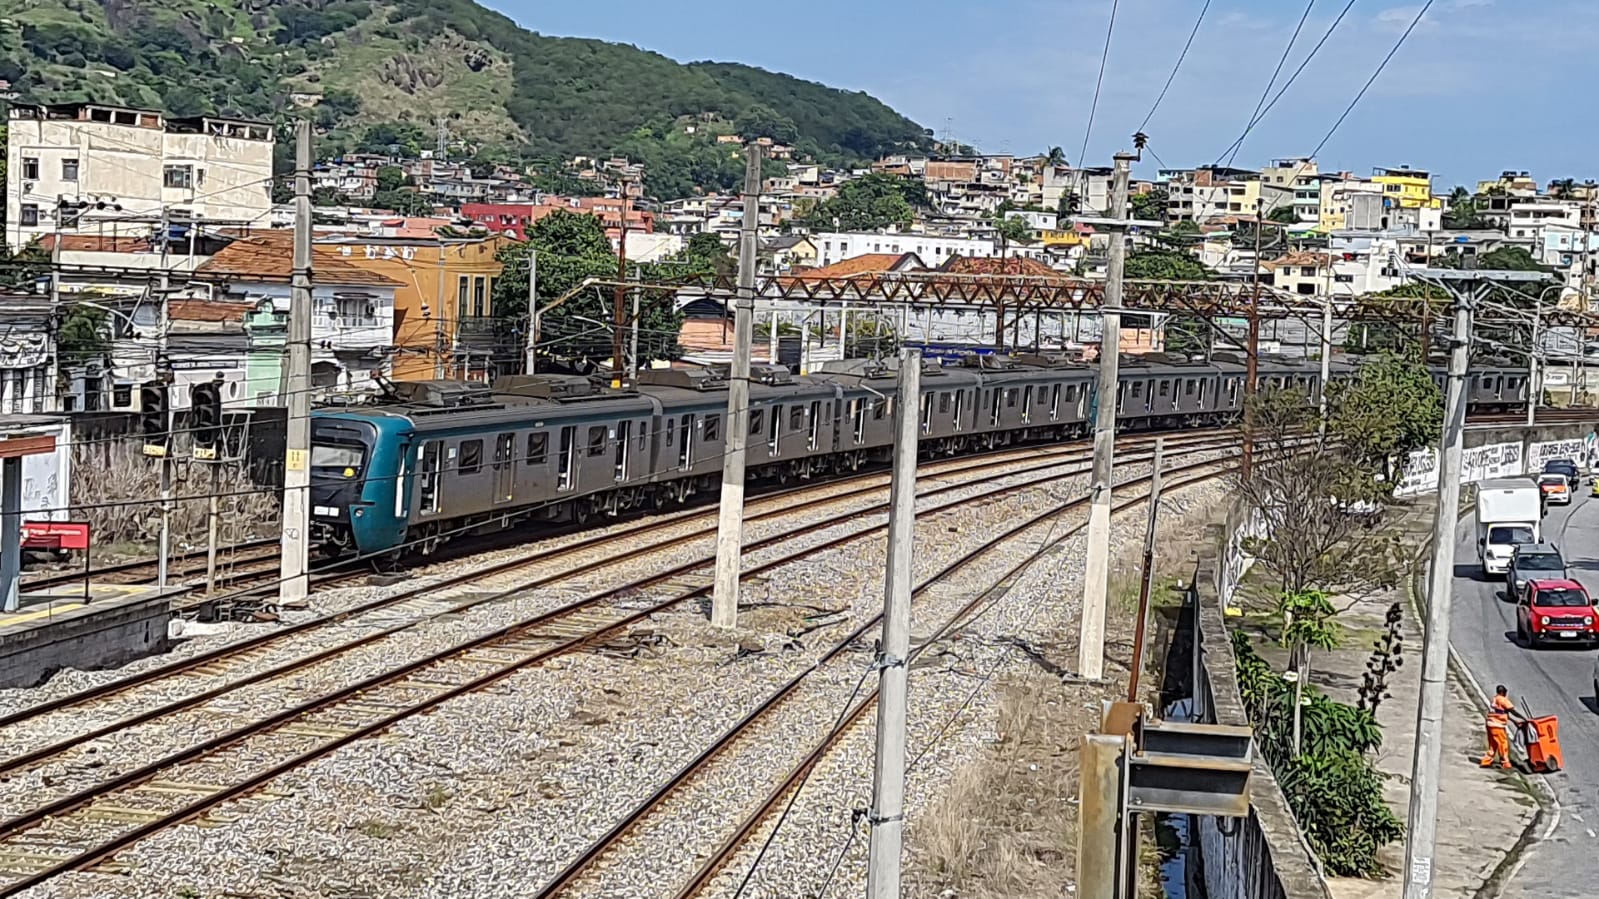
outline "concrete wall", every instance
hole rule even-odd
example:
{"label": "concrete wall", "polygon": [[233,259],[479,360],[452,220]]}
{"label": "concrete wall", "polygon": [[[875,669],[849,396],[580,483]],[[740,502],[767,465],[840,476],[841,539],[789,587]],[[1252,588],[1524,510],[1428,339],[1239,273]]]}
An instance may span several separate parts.
{"label": "concrete wall", "polygon": [[0,629],[0,688],[37,686],[63,667],[90,670],[117,666],[166,650],[168,643],[168,625],[172,615],[168,597],[157,595],[94,603],[66,611],[45,620],[36,620]]}
{"label": "concrete wall", "polygon": [[[1230,820],[1201,816],[1195,818],[1206,895],[1212,899],[1331,899],[1268,763],[1257,755],[1250,790],[1251,815],[1247,818]],[[1249,724],[1237,686],[1235,660],[1223,612],[1225,590],[1230,593],[1248,562],[1239,555],[1238,534],[1250,524],[1236,507],[1225,524],[1213,526],[1208,552],[1200,559],[1191,591],[1197,608],[1196,711],[1203,723],[1245,726]]]}

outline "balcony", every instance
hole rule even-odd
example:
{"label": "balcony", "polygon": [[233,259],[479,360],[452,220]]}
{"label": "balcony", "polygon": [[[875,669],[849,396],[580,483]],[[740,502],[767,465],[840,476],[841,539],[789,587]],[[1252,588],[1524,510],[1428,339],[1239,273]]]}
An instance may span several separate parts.
{"label": "balcony", "polygon": [[456,339],[460,344],[486,348],[494,346],[501,336],[502,322],[490,316],[469,316],[459,320],[457,324]]}

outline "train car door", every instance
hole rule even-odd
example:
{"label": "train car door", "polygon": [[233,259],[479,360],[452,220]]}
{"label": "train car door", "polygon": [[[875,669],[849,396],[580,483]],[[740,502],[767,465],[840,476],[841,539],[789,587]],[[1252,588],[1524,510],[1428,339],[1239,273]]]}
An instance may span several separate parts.
{"label": "train car door", "polygon": [[692,468],[692,448],[694,440],[694,416],[690,414],[681,416],[679,431],[678,470],[686,472]]}
{"label": "train car door", "polygon": [[493,460],[494,478],[494,504],[512,501],[515,496],[515,453],[516,433],[506,432],[497,435]]}
{"label": "train car door", "polygon": [[1051,422],[1057,421],[1059,418],[1061,395],[1061,385],[1057,383],[1052,386],[1051,391],[1049,418]]}
{"label": "train car door", "polygon": [[1023,391],[1021,413],[1021,423],[1025,425],[1031,423],[1034,389],[1034,385],[1027,385]]}
{"label": "train car door", "polygon": [[620,422],[617,426],[613,460],[614,480],[618,483],[624,482],[627,478],[628,461],[630,457],[633,421],[629,420]]}
{"label": "train car door", "polygon": [[953,425],[955,433],[965,431],[964,420],[965,403],[967,392],[963,390],[956,390],[954,400]]}
{"label": "train car door", "polygon": [[821,401],[812,401],[810,405],[810,415],[808,439],[808,451],[813,452],[818,451],[819,447],[820,430],[822,415]]}
{"label": "train car door", "polygon": [[560,429],[558,445],[557,466],[558,466],[556,491],[571,491],[575,485],[576,441],[576,426],[565,426]]}
{"label": "train car door", "polygon": [[420,455],[419,473],[421,480],[419,492],[419,516],[435,515],[439,510],[439,501],[442,460],[442,445],[440,440],[428,440],[423,443]]}

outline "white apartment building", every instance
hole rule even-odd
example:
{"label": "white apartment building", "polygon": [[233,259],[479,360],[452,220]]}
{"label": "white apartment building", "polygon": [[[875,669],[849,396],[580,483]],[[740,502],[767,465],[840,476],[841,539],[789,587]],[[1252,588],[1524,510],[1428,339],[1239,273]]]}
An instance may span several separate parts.
{"label": "white apartment building", "polygon": [[265,223],[271,208],[273,132],[269,123],[214,117],[171,119],[157,112],[91,104],[10,107],[8,126],[6,245],[14,251],[47,234],[147,235],[164,214],[172,220],[203,220],[220,223]]}
{"label": "white apartment building", "polygon": [[1582,225],[1582,205],[1572,201],[1540,200],[1535,202],[1524,202],[1509,207],[1509,222],[1505,229],[1507,236],[1518,238],[1528,238],[1537,243],[1542,244],[1545,229],[1552,226],[1569,229],[1580,229]]}
{"label": "white apartment building", "polygon": [[1260,172],[1260,189],[1263,214],[1269,214],[1281,206],[1291,206],[1299,223],[1314,223],[1320,220],[1320,183],[1322,179],[1316,161],[1306,156],[1274,160]]}
{"label": "white apartment building", "polygon": [[[998,255],[998,241],[986,239],[942,236],[910,232],[855,232],[822,232],[811,235],[811,242],[816,246],[818,266],[825,266],[866,254],[895,254],[915,253],[928,267],[937,267],[954,256],[991,257]],[[1011,245],[1006,251],[1005,256],[1033,258],[1047,263],[1051,260],[1043,244],[1030,246]]]}

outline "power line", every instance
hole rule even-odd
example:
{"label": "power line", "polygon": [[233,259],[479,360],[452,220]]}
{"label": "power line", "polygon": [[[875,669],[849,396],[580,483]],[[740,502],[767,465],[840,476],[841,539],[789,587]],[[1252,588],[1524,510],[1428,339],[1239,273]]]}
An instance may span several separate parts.
{"label": "power line", "polygon": [[1212,0],[1205,0],[1186,42],[1162,89],[1141,124],[1135,130],[1141,133],[1153,117],[1170,88],[1190,49],[1204,20]]}
{"label": "power line", "polygon": [[1220,163],[1222,157],[1226,155],[1242,142],[1252,130],[1280,100],[1294,83],[1340,25],[1357,0],[1349,0],[1307,56],[1273,96],[1270,102],[1260,111],[1259,116],[1234,143],[1217,156],[1216,163]]}
{"label": "power line", "polygon": [[1235,143],[1227,162],[1227,167],[1231,167],[1242,147],[1249,130],[1259,121],[1261,110],[1272,90],[1317,0],[1309,0],[1281,56],[1246,125],[1243,133]]}
{"label": "power line", "polygon": [[1436,0],[1427,0],[1406,29],[1354,98],[1319,143],[1311,155],[1313,157],[1319,153],[1358,104],[1430,9]]}
{"label": "power line", "polygon": [[1086,165],[1086,156],[1102,87],[1108,60],[1117,12],[1119,5],[1119,0],[1112,0],[1112,8],[1107,29],[1103,52],[1088,120],[1085,130],[1085,135],[1078,161],[1079,169]]}

